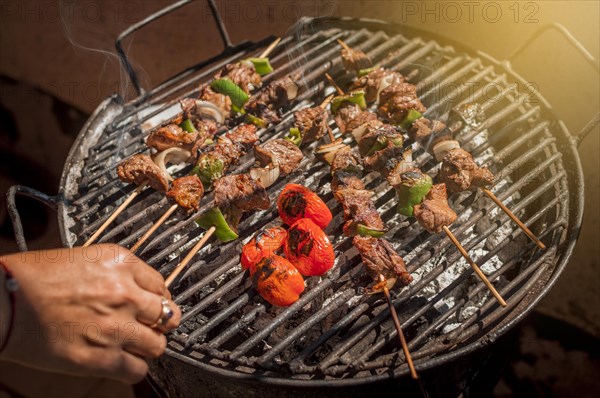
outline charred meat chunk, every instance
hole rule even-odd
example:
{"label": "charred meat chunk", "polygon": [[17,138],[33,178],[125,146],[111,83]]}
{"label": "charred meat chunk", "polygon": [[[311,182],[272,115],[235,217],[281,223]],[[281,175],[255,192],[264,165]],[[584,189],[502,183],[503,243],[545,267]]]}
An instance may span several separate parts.
{"label": "charred meat chunk", "polygon": [[373,193],[367,190],[343,189],[339,189],[333,192],[337,201],[342,204],[344,215],[344,219],[348,221],[343,226],[344,235],[351,236],[356,235],[358,223],[371,230],[384,230],[385,225],[375,207],[372,197]]}
{"label": "charred meat chunk", "polygon": [[146,144],[150,147],[155,149],[158,151],[162,151],[169,148],[176,147],[191,151],[200,137],[201,139],[199,132],[190,133],[186,132],[182,128],[175,124],[168,124],[168,125],[161,127],[156,130],[151,132],[147,139]]}
{"label": "charred meat chunk", "polygon": [[263,168],[272,163],[279,166],[280,172],[284,176],[294,171],[299,165],[303,157],[301,150],[295,145],[289,141],[284,139],[273,139],[262,145],[254,147],[255,157]]}
{"label": "charred meat chunk", "polygon": [[412,277],[408,272],[401,256],[395,251],[390,243],[384,239],[371,237],[363,237],[358,235],[353,238],[353,244],[359,252],[366,270],[367,274],[377,281],[379,281],[379,275],[383,275],[387,279],[392,278],[396,278],[405,286],[412,282]]}
{"label": "charred meat chunk", "polygon": [[347,189],[364,190],[365,186],[363,182],[360,177],[360,173],[349,172],[343,170],[339,170],[332,173],[332,177],[331,188],[334,192],[340,189]]}
{"label": "charred meat chunk", "polygon": [[208,85],[201,86],[199,97],[200,100],[206,101],[211,103],[215,105],[219,110],[225,117],[231,113],[231,108],[232,104],[231,99],[229,96],[219,93],[215,91]]}
{"label": "charred meat chunk", "polygon": [[365,93],[365,98],[367,102],[371,102],[376,101],[381,87],[390,85],[402,83],[405,81],[404,76],[397,72],[381,68],[376,68],[366,75],[356,79],[351,87],[350,91],[359,90],[363,90]]}
{"label": "charred meat chunk", "polygon": [[401,131],[398,127],[383,123],[381,124],[370,124],[366,126],[365,132],[360,139],[358,144],[359,152],[362,156],[369,156],[388,147],[402,147],[403,143],[403,136]]}
{"label": "charred meat chunk", "polygon": [[172,184],[171,188],[167,191],[166,196],[172,199],[182,208],[189,212],[193,212],[198,210],[200,206],[200,203],[204,193],[204,188],[201,180],[197,176],[193,175],[194,176],[187,176],[175,179]]}
{"label": "charred meat chunk", "polygon": [[370,129],[374,129],[379,127],[383,125],[383,122],[380,121],[375,113],[368,111],[362,111],[355,115],[351,120],[347,120],[346,123],[345,130],[349,132],[353,132],[356,128],[362,127]]}
{"label": "charred meat chunk", "polygon": [[404,161],[403,154],[405,151],[402,147],[390,145],[372,155],[368,156],[363,160],[366,167],[379,173],[385,178],[386,178],[396,170],[399,163]]}
{"label": "charred meat chunk", "polygon": [[[190,119],[193,123],[196,129],[202,134],[207,137],[212,136],[218,131],[219,125],[214,119],[204,114],[198,104],[197,99],[186,98],[180,101],[180,105],[183,111],[183,119]],[[216,111],[214,109],[210,109]]]}
{"label": "charred meat chunk", "polygon": [[298,90],[297,84],[288,76],[274,81],[264,88],[258,93],[252,97],[244,107],[246,111],[268,123],[278,123],[281,119],[279,115],[278,110],[282,108],[291,101],[296,98]]}
{"label": "charred meat chunk", "polygon": [[410,110],[415,110],[421,113],[424,113],[426,109],[417,96],[416,86],[409,83],[401,83],[390,85],[381,92],[378,110],[380,116],[384,117],[396,123],[402,122]]}
{"label": "charred meat chunk", "polygon": [[438,233],[442,231],[442,227],[451,225],[456,219],[458,215],[448,206],[446,187],[444,183],[433,185],[428,193],[422,203],[414,206],[414,214],[421,226],[428,231],[434,233]]}
{"label": "charred meat chunk", "polygon": [[259,181],[254,179],[248,174],[238,174],[225,176],[217,180],[214,185],[214,202],[216,207],[236,207],[244,211],[265,210],[270,207],[270,201],[266,190]]}
{"label": "charred meat chunk", "polygon": [[224,135],[224,139],[233,142],[241,144],[245,149],[249,149],[258,141],[257,128],[254,124],[250,124],[242,123],[232,130]]}
{"label": "charred meat chunk", "polygon": [[424,117],[422,117],[413,122],[411,129],[408,132],[409,137],[414,140],[420,142],[428,141],[432,134],[435,137],[446,128],[446,125],[442,122],[438,120],[430,120]]}
{"label": "charred meat chunk", "polygon": [[253,67],[242,62],[231,63],[224,66],[215,77],[217,79],[224,78],[228,78],[241,88],[244,92],[249,93],[255,88],[260,87],[261,83],[261,76],[257,73]]}
{"label": "charred meat chunk", "polygon": [[149,155],[140,154],[136,154],[122,161],[117,167],[117,173],[122,182],[131,183],[138,185],[147,183],[154,189],[158,191],[165,192],[169,187],[169,178],[152,160]]}
{"label": "charred meat chunk", "polygon": [[339,129],[342,134],[351,131],[348,125],[360,114],[363,112],[358,105],[349,102],[341,105],[334,117],[335,122]]}
{"label": "charred meat chunk", "polygon": [[301,132],[302,138],[302,143],[306,143],[316,141],[320,139],[327,134],[330,130],[328,123],[329,115],[329,111],[325,108],[318,106],[310,108],[306,108],[295,112],[294,115],[295,120],[294,125]]}
{"label": "charred meat chunk", "polygon": [[363,52],[357,49],[345,48],[341,52],[342,61],[345,69],[351,71],[355,71],[357,72],[362,69],[366,69],[372,67],[372,62],[370,58]]}
{"label": "charred meat chunk", "polygon": [[362,163],[360,157],[355,154],[349,146],[345,145],[336,152],[333,158],[331,165],[331,169],[332,173],[339,171],[353,172],[359,174],[362,172]]}
{"label": "charred meat chunk", "polygon": [[460,148],[450,150],[444,157],[441,168],[438,174],[438,179],[446,184],[450,192],[461,192],[473,188],[490,186],[494,182],[494,177],[490,170],[486,167],[479,167],[470,153]]}

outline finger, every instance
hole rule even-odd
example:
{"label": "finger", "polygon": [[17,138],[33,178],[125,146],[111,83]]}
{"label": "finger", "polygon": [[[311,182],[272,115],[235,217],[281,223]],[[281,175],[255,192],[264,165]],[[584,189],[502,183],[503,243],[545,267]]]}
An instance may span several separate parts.
{"label": "finger", "polygon": [[[163,311],[163,297],[140,289],[136,295],[137,307],[136,319],[141,323],[148,326],[158,323],[160,318],[164,316]],[[173,314],[164,324],[156,326],[160,331],[165,332],[178,326],[181,318],[181,312],[178,306],[171,300],[167,300],[167,305]]]}
{"label": "finger", "polygon": [[123,349],[128,352],[142,358],[151,359],[160,357],[165,351],[167,343],[167,339],[160,331],[152,329],[147,326],[139,324],[136,333],[123,341]]}
{"label": "finger", "polygon": [[141,261],[134,263],[132,270],[135,282],[143,289],[156,294],[170,298],[170,293],[166,287],[164,279],[160,273],[145,263]]}
{"label": "finger", "polygon": [[121,381],[127,384],[136,384],[142,381],[148,372],[148,364],[141,358],[125,351],[121,351],[121,360],[117,375],[115,375],[117,380]]}
{"label": "finger", "polygon": [[148,371],[148,365],[142,358],[116,347],[112,349],[94,348],[90,348],[85,353],[78,356],[79,360],[78,373],[80,373],[82,368],[86,370],[83,372],[91,376],[108,378],[120,381],[129,384],[134,384],[139,382],[144,378]]}

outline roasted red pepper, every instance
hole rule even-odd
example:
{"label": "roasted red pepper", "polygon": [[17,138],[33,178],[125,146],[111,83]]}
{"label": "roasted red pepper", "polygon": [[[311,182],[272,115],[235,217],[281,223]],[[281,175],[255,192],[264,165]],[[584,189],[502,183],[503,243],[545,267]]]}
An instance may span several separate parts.
{"label": "roasted red pepper", "polygon": [[288,237],[285,242],[284,251],[286,257],[298,270],[302,275],[309,276],[315,276],[322,275],[328,271],[333,267],[335,260],[335,255],[332,245],[327,236],[310,218],[303,218],[294,223],[288,230]]}
{"label": "roasted red pepper", "polygon": [[264,258],[273,254],[282,247],[287,236],[287,231],[280,227],[273,227],[262,230],[255,235],[248,243],[243,246],[240,259],[242,268],[244,269],[248,269],[252,272],[254,266]]}
{"label": "roasted red pepper", "polygon": [[297,301],[300,295],[304,290],[304,280],[296,268],[286,259],[277,255],[272,255],[262,259],[255,266],[250,269],[251,276],[254,287],[264,299],[273,305],[278,306],[288,306]]}
{"label": "roasted red pepper", "polygon": [[332,219],[332,215],[328,207],[318,195],[309,189],[301,185],[295,184],[287,184],[279,197],[277,203],[279,214],[284,223],[291,225],[301,218],[308,218],[321,228],[325,228],[329,224]]}

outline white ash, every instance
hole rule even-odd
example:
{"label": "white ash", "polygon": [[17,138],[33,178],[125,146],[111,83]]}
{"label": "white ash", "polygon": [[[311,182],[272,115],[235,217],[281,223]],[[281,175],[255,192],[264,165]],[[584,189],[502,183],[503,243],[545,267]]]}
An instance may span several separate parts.
{"label": "white ash", "polygon": [[325,299],[323,302],[322,307],[326,307],[338,297],[345,293],[347,291],[343,289],[341,289],[335,292],[331,295],[325,298]]}
{"label": "white ash", "polygon": [[360,303],[361,299],[365,296],[361,295],[355,295],[347,300],[347,307],[352,309],[353,308]]}

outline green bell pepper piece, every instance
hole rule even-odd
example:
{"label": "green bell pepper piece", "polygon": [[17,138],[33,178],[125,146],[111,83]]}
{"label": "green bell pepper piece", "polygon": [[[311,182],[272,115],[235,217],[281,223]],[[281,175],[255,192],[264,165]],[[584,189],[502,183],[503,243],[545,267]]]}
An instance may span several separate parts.
{"label": "green bell pepper piece", "polygon": [[269,58],[248,58],[247,61],[251,62],[254,66],[256,72],[261,76],[267,75],[273,71],[273,69],[269,61]]}
{"label": "green bell pepper piece", "polygon": [[418,111],[414,110],[410,110],[406,117],[399,123],[399,126],[405,129],[408,129],[412,127],[413,122],[422,117],[422,114]]}
{"label": "green bell pepper piece", "polygon": [[224,165],[222,161],[218,158],[214,158],[208,154],[204,154],[198,161],[193,169],[192,168],[191,174],[196,174],[200,178],[202,182],[208,185],[212,184],[212,182],[221,177],[222,177],[224,169]]}
{"label": "green bell pepper piece", "polygon": [[291,142],[297,146],[300,146],[302,142],[302,135],[299,129],[295,127],[291,127],[293,128],[290,128],[289,133],[285,138],[287,140]]}
{"label": "green bell pepper piece", "polygon": [[366,156],[370,156],[386,147],[388,143],[388,141],[387,137],[381,136],[379,136],[374,143],[370,149],[366,154]]}
{"label": "green bell pepper piece", "polygon": [[189,133],[193,133],[197,131],[193,123],[190,119],[186,119],[179,125],[183,130]]}
{"label": "green bell pepper piece", "polygon": [[370,228],[364,225],[359,223],[356,227],[356,231],[358,235],[365,236],[371,236],[377,238],[381,237],[388,231]]}
{"label": "green bell pepper piece", "polygon": [[258,117],[248,113],[247,115],[246,113],[246,122],[249,123],[253,124],[260,128],[265,128],[267,127],[267,123],[262,119]]}
{"label": "green bell pepper piece", "polygon": [[240,236],[230,227],[225,217],[222,213],[219,208],[216,207],[209,210],[196,220],[197,225],[203,229],[207,230],[214,226],[216,228],[215,235],[220,241],[224,242],[228,242],[236,239]]}
{"label": "green bell pepper piece", "polygon": [[365,93],[362,91],[356,91],[346,95],[344,95],[333,98],[331,105],[331,110],[335,115],[343,103],[348,102],[358,105],[362,110],[366,110],[367,104],[365,98]]}
{"label": "green bell pepper piece", "polygon": [[228,78],[221,78],[213,81],[210,86],[214,90],[219,93],[229,96],[232,102],[232,108],[239,112],[243,107],[246,102],[249,98],[248,94],[244,92],[241,88]]}
{"label": "green bell pepper piece", "polygon": [[431,188],[433,184],[431,177],[418,170],[405,172],[401,176],[402,182],[397,189],[398,195],[398,199],[397,212],[401,214],[409,217],[414,215],[414,211],[413,206],[422,202],[424,198]]}
{"label": "green bell pepper piece", "polygon": [[372,67],[371,68],[359,69],[357,73],[358,77],[362,77],[369,74],[370,73],[376,68]]}

